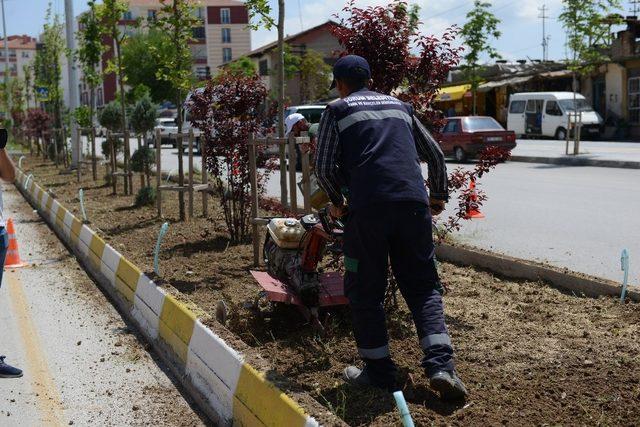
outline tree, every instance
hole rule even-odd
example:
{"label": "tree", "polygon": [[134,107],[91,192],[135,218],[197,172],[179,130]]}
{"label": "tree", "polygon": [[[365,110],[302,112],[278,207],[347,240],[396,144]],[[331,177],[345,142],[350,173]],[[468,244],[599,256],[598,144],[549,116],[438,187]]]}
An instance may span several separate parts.
{"label": "tree", "polygon": [[[252,133],[264,133],[263,118],[259,113],[267,95],[267,91],[258,75],[249,76],[224,70],[214,79],[209,81],[206,87],[194,93],[187,104],[194,126],[201,130],[204,141],[203,145],[207,169],[217,178],[214,182],[224,214],[226,225],[232,242],[237,243],[244,241],[248,237],[251,216],[249,154],[247,141]],[[259,188],[263,191],[267,173],[259,176]]]}
{"label": "tree", "polygon": [[451,46],[458,31],[454,28],[447,29],[440,39],[420,34],[416,20],[417,9],[408,7],[404,1],[394,0],[386,6],[370,7],[363,9],[355,7],[355,0],[350,0],[343,10],[347,16],[340,18],[340,25],[331,28],[344,50],[343,54],[356,54],[366,58],[370,65],[372,74],[372,90],[388,94],[395,93],[399,98],[414,105],[416,113],[430,130],[439,132],[443,124],[443,116],[441,112],[434,109],[433,104],[441,85],[446,82],[451,68],[458,64],[461,49]]}
{"label": "tree", "polygon": [[99,18],[96,12],[97,7],[94,0],[89,0],[87,4],[89,9],[79,17],[79,29],[77,33],[78,46],[77,53],[78,60],[83,73],[83,80],[88,84],[90,95],[89,110],[90,122],[90,127],[93,123],[95,108],[95,92],[96,88],[104,78],[100,69],[100,65],[105,48],[103,43]]}
{"label": "tree", "polygon": [[247,76],[251,76],[257,74],[257,69],[255,64],[249,57],[243,56],[234,61],[231,62],[224,66],[225,69],[234,74],[238,74]]}
{"label": "tree", "polygon": [[33,108],[34,109],[27,109],[25,121],[26,132],[28,136],[42,140],[42,145],[37,140],[36,143],[38,152],[37,155],[44,153],[44,136],[50,131],[52,122],[50,115],[45,110]]}
{"label": "tree", "polygon": [[[51,3],[50,3],[47,13],[42,35],[42,48],[36,52],[36,56],[34,64],[35,80],[36,85],[48,89],[48,99],[45,105],[47,111],[53,115],[53,122],[54,127],[59,129],[63,126],[62,115],[62,109],[63,91],[61,87],[61,70],[60,57],[65,51],[65,43],[63,35],[63,26],[58,15],[52,14]],[[56,138],[56,148],[61,147],[64,142]]]}
{"label": "tree", "polygon": [[[576,93],[578,89],[578,76],[591,73],[597,66],[610,60],[606,53],[607,49],[602,48],[606,45],[611,30],[611,26],[620,23],[623,19],[618,15],[613,15],[613,11],[620,8],[619,0],[563,0],[563,8],[559,18],[567,34],[567,46],[571,52],[571,57],[568,61],[568,68],[573,72],[574,112],[574,120],[577,121],[577,111]],[[574,132],[574,155],[579,154],[579,132]]]}
{"label": "tree", "polygon": [[25,94],[26,108],[29,109],[30,107],[30,101],[32,97],[32,85],[33,81],[32,70],[33,69],[31,64],[25,64],[23,66],[24,82],[25,86],[24,91],[25,89]]}
{"label": "tree", "polygon": [[465,63],[464,68],[471,83],[471,87],[473,98],[473,104],[472,111],[475,116],[477,108],[477,89],[480,83],[479,71],[480,67],[480,57],[484,54],[493,59],[500,58],[499,54],[489,42],[490,38],[499,38],[501,34],[497,29],[498,25],[501,21],[489,10],[491,3],[480,0],[475,0],[473,9],[466,15],[467,21],[464,25],[460,33],[466,46]]}
{"label": "tree", "polygon": [[[102,4],[96,7],[96,12],[97,20],[100,24],[100,36],[110,39],[112,44],[113,54],[107,64],[106,73],[116,73],[118,82],[121,117],[120,129],[124,136],[124,169],[125,173],[129,173],[129,161],[130,155],[127,120],[125,89],[126,77],[124,64],[122,58],[122,47],[128,38],[127,31],[120,30],[120,22],[122,21],[124,14],[128,9],[128,2],[121,0],[103,0]],[[130,174],[129,179],[125,179],[125,194],[128,195],[132,182]]]}
{"label": "tree", "polygon": [[[160,66],[158,62],[158,57],[168,57],[173,48],[168,39],[168,35],[155,29],[151,28],[148,32],[140,32],[130,37],[123,49],[123,63],[128,85],[135,88],[141,85],[145,85],[149,88],[151,97],[154,103],[160,103],[167,100],[175,101],[176,96],[175,92],[170,82],[158,77],[157,72]],[[166,48],[170,52],[163,52]]]}
{"label": "tree", "polygon": [[304,103],[326,97],[328,94],[331,81],[331,68],[324,60],[321,54],[314,50],[310,49],[305,52],[299,65],[301,84],[301,97]]}
{"label": "tree", "polygon": [[[77,51],[77,58],[83,73],[83,78],[89,89],[90,97],[88,111],[88,119],[82,125],[78,121],[79,126],[86,128],[93,127],[94,123],[96,101],[95,96],[97,86],[102,82],[103,78],[100,65],[102,56],[106,49],[103,43],[101,25],[97,12],[97,7],[94,0],[89,0],[87,4],[89,9],[79,17],[79,29],[77,33],[78,46]],[[97,162],[95,148],[95,132],[92,131],[89,136],[91,139],[90,143],[91,147],[92,171],[94,180],[97,179]]]}
{"label": "tree", "polygon": [[[196,4],[194,0],[160,0],[162,5],[153,25],[159,31],[168,35],[168,39],[165,43],[167,48],[152,50],[159,66],[156,74],[158,78],[171,84],[176,96],[178,133],[182,132],[183,121],[182,112],[184,98],[193,85],[194,77],[191,67],[192,61],[189,44],[193,39],[193,29],[199,22],[194,15]],[[178,163],[179,185],[184,186],[184,173],[182,161],[183,144],[178,144],[179,159]],[[186,219],[185,211],[184,192],[179,192],[179,213],[181,221]]]}
{"label": "tree", "polygon": [[[284,36],[285,4],[285,0],[278,0],[278,18],[276,22],[271,16],[272,10],[268,0],[246,0],[245,5],[252,20],[256,19],[256,22],[248,26],[256,31],[262,25],[265,29],[270,30],[274,27],[277,27],[277,53],[278,57],[277,66],[277,127],[278,137],[284,137],[284,116],[285,94],[285,51]],[[281,201],[282,205],[287,205],[288,194],[287,192],[286,161],[285,146],[280,147]]]}
{"label": "tree", "polygon": [[[134,163],[134,158],[137,153],[144,148],[148,149],[146,142],[148,134],[153,131],[156,124],[157,114],[157,106],[154,105],[149,95],[147,95],[140,98],[135,104],[131,111],[131,125],[134,131],[137,135],[138,143],[138,148],[132,157],[132,170],[138,172],[143,172],[147,173],[147,186],[150,186],[148,170],[138,164],[137,167]],[[141,175],[141,186],[145,187],[144,180]],[[141,158],[146,159],[147,153],[143,154],[137,154],[144,157]],[[141,140],[143,137],[146,143],[143,145]],[[154,159],[152,163],[155,163],[155,156]]]}

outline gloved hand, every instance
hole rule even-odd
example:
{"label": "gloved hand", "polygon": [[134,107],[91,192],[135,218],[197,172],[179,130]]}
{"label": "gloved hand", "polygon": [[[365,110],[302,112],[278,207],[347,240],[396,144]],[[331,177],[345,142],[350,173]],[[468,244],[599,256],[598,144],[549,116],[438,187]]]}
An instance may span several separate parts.
{"label": "gloved hand", "polygon": [[4,128],[0,128],[0,149],[4,149],[6,146],[8,139],[8,133],[6,129]]}

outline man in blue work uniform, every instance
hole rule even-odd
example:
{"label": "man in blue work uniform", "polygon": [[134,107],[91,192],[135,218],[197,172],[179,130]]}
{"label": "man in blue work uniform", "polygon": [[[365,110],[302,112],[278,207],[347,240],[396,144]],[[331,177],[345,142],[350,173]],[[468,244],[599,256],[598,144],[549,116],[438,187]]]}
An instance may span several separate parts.
{"label": "man in blue work uniform", "polygon": [[[412,313],[421,346],[425,355],[421,362],[432,387],[446,400],[463,399],[468,392],[454,370],[453,351],[445,323],[441,295],[441,287],[435,264],[431,214],[439,214],[448,200],[447,173],[443,154],[437,143],[414,115],[413,108],[393,97],[368,90],[371,74],[367,61],[362,57],[351,55],[339,58],[333,69],[334,83],[341,98],[328,105],[320,121],[316,162],[316,172],[319,183],[332,201],[331,212],[335,218],[346,214],[345,193],[348,201],[348,215],[344,236],[345,294],[349,299],[352,313],[354,334],[360,356],[364,362],[364,370],[351,365],[344,370],[345,381],[358,385],[375,386],[390,390],[395,390],[396,367],[390,356],[383,304],[386,289],[389,259],[400,290]],[[420,167],[420,159],[428,162],[430,195],[426,190]]]}

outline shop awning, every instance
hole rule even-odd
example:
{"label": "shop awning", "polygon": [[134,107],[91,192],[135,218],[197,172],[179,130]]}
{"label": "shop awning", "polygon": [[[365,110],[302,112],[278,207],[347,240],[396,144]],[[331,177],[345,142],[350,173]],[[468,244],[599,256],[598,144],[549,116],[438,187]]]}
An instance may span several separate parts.
{"label": "shop awning", "polygon": [[471,84],[463,84],[465,85],[450,86],[441,88],[436,98],[436,102],[452,101],[456,101],[461,100],[464,96],[471,88]]}

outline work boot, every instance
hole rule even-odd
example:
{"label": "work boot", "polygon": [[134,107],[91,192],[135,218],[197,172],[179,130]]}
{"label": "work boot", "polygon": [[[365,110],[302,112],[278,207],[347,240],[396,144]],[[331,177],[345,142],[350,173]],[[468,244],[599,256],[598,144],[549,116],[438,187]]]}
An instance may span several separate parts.
{"label": "work boot", "polygon": [[18,378],[24,376],[21,370],[17,368],[13,367],[9,365],[4,362],[5,356],[0,356],[0,378]]}
{"label": "work boot", "polygon": [[429,379],[431,388],[439,392],[441,399],[447,401],[464,400],[468,393],[462,380],[456,375],[455,371],[450,371],[440,370],[430,375]]}
{"label": "work boot", "polygon": [[344,380],[349,384],[360,387],[375,387],[390,391],[395,386],[387,381],[383,381],[373,377],[370,372],[370,370],[365,364],[365,368],[362,370],[355,366],[349,366],[343,370],[343,374]]}

